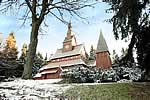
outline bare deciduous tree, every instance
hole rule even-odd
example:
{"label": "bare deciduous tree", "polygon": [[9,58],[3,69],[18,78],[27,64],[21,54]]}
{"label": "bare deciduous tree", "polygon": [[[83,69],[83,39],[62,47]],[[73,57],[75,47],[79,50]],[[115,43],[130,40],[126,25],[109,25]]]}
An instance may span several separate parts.
{"label": "bare deciduous tree", "polygon": [[0,1],[2,8],[1,6],[0,11],[5,12],[11,7],[15,5],[16,4],[20,6],[18,7],[25,7],[26,10],[23,17],[24,23],[29,18],[33,19],[32,20],[32,27],[30,36],[30,40],[29,49],[27,55],[27,59],[24,67],[24,71],[22,77],[24,79],[31,79],[32,77],[32,71],[33,61],[34,57],[35,57],[38,40],[39,31],[42,23],[47,15],[50,14],[57,18],[59,20],[63,22],[63,23],[67,23],[66,22],[64,19],[64,13],[72,16],[76,16],[80,18],[82,18],[80,15],[79,10],[86,7],[93,7],[93,5],[97,3],[96,2],[95,0],[1,0],[1,3]]}

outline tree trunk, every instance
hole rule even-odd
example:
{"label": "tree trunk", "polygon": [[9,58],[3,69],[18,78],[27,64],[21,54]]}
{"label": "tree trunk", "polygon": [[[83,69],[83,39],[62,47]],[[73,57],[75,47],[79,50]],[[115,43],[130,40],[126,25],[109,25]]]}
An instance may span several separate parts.
{"label": "tree trunk", "polygon": [[29,3],[28,5],[31,10],[32,14],[32,28],[30,40],[29,49],[27,54],[27,58],[25,62],[23,75],[22,76],[23,79],[31,79],[32,77],[32,70],[34,58],[36,54],[36,50],[38,41],[38,31],[40,26],[44,19],[45,14],[48,7],[48,0],[43,0],[42,3],[42,7],[41,12],[39,18],[37,18],[37,14],[36,10],[37,6],[36,7],[37,1],[38,0],[33,0],[32,2],[32,6],[30,7]]}
{"label": "tree trunk", "polygon": [[133,33],[131,40],[129,44],[127,53],[120,61],[120,62],[124,62],[127,63],[128,61],[133,62],[134,62],[133,53],[133,49],[135,44],[137,40],[136,41],[135,33]]}
{"label": "tree trunk", "polygon": [[36,49],[38,41],[38,34],[39,26],[40,26],[36,21],[32,21],[32,29],[30,39],[29,49],[27,53],[27,58],[25,62],[23,75],[22,76],[23,79],[31,79],[32,77],[32,69],[34,58],[36,53]]}

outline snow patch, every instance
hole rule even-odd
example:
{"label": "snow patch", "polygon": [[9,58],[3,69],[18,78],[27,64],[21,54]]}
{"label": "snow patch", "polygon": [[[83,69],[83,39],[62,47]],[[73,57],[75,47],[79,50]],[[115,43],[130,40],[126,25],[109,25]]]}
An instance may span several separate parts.
{"label": "snow patch", "polygon": [[59,100],[58,97],[60,95],[63,93],[72,86],[68,84],[69,85],[63,84],[53,84],[60,81],[63,79],[56,79],[40,80],[28,80],[16,79],[16,80],[9,82],[4,82],[0,83],[0,96],[4,97],[6,99],[14,100],[18,100],[22,99],[27,100],[31,99],[34,100],[40,100],[42,99],[47,100],[51,99],[55,100]]}

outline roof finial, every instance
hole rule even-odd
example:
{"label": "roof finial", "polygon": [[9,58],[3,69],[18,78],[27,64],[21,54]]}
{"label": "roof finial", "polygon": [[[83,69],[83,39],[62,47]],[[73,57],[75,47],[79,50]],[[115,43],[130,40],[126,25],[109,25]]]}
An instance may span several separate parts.
{"label": "roof finial", "polygon": [[72,27],[71,24],[71,19],[68,24],[68,28],[70,31]]}

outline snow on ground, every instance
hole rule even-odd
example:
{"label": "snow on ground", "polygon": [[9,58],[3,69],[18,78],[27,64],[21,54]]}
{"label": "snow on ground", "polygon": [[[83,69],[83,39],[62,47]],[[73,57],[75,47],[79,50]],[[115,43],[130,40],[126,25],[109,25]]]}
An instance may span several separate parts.
{"label": "snow on ground", "polygon": [[4,97],[5,97],[5,100],[42,100],[40,99],[49,100],[60,100],[60,97],[63,92],[67,89],[71,87],[72,87],[72,85],[66,84],[53,84],[60,81],[62,79],[57,79],[41,80],[28,80],[16,79],[16,80],[9,82],[4,82],[0,83],[0,100]]}
{"label": "snow on ground", "polygon": [[89,85],[93,85],[110,84],[118,84],[116,83],[85,83],[75,84],[77,83],[71,84],[54,84],[60,81],[62,80],[60,79],[56,79],[40,80],[29,80],[15,79],[14,81],[6,82],[1,82],[0,85],[0,100],[62,100],[59,98],[62,98],[62,95],[67,89],[72,88],[76,86]]}

